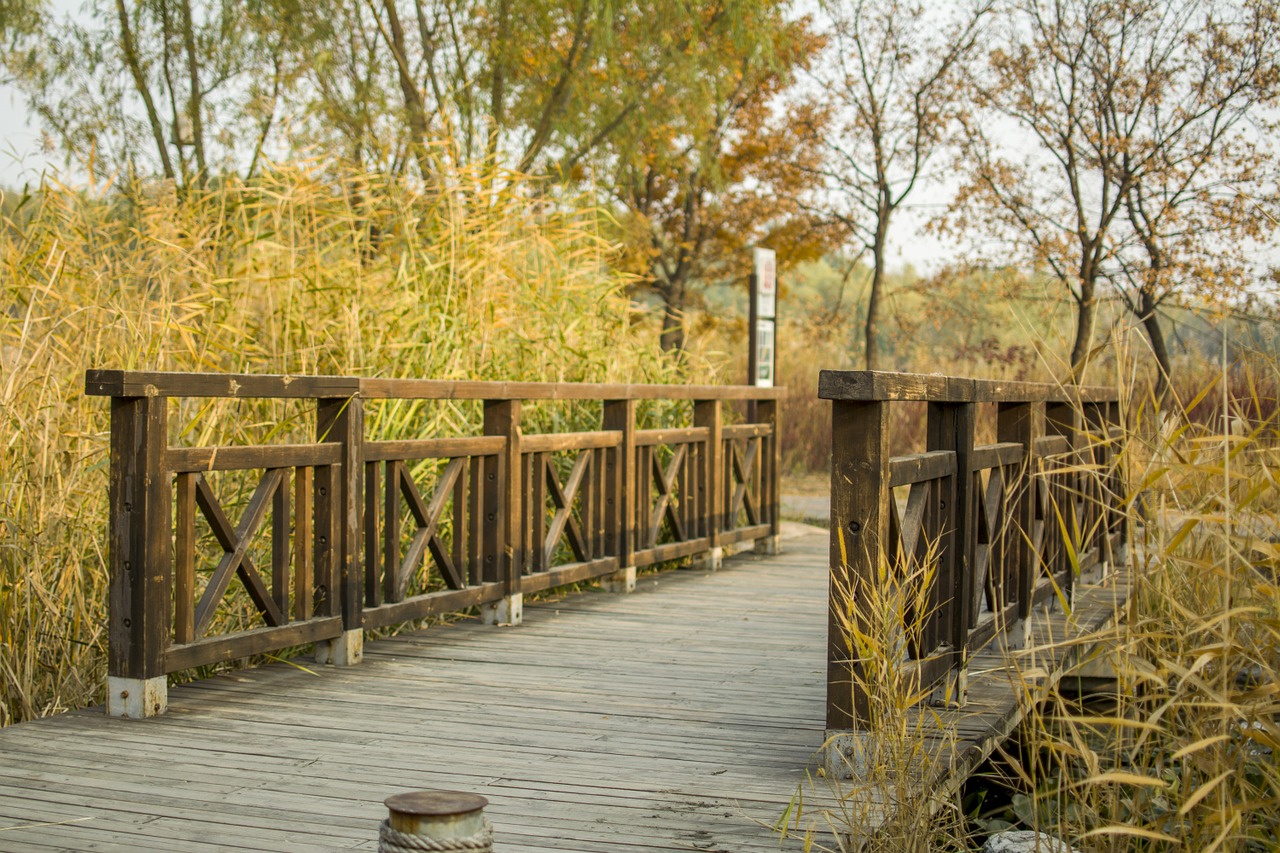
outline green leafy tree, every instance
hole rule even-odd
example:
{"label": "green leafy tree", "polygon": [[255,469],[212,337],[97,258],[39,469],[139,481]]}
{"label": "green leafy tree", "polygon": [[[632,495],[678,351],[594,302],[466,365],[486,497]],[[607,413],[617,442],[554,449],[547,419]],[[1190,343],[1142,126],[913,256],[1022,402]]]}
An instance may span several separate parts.
{"label": "green leafy tree", "polygon": [[247,162],[254,169],[281,107],[282,94],[291,72],[284,62],[290,43],[290,24],[298,7],[244,0],[221,3],[173,0],[143,3],[94,0],[80,15],[48,16],[16,40],[3,54],[8,72],[26,94],[29,104],[67,151],[93,168],[157,170],[168,179],[188,183]]}
{"label": "green leafy tree", "polygon": [[38,0],[0,0],[0,48],[14,39],[33,31],[38,27],[44,12],[43,3]]}

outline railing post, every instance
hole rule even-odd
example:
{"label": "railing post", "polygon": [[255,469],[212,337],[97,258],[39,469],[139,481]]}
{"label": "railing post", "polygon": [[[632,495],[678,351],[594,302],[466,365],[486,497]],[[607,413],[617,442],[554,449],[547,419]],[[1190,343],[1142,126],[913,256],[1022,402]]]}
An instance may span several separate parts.
{"label": "railing post", "polygon": [[1011,528],[1005,535],[1005,549],[1012,554],[1017,573],[1017,618],[1014,624],[1006,626],[1008,647],[1024,648],[1029,639],[1031,600],[1038,574],[1039,555],[1033,540],[1038,486],[1035,453],[1035,441],[1041,429],[1043,403],[1033,402],[998,403],[997,435],[999,442],[1016,442],[1023,447],[1023,463],[1019,470],[1018,482],[1006,484]]}
{"label": "railing post", "polygon": [[[336,493],[324,496],[328,507],[317,506],[317,515],[322,518],[331,518],[338,527],[329,543],[331,579],[336,573],[339,589],[330,589],[329,596],[336,596],[343,620],[343,633],[337,638],[316,643],[315,656],[318,663],[346,666],[358,664],[363,659],[363,630],[362,626],[364,574],[362,562],[362,540],[364,521],[364,430],[363,401],[357,393],[347,398],[326,398],[317,401],[317,442],[341,444],[342,450]],[[322,521],[316,525],[319,531],[323,526]]]}
{"label": "railing post", "polygon": [[167,397],[111,397],[110,434],[109,643],[106,711],[109,716],[139,718],[163,714],[167,708],[167,682],[164,662],[170,627],[170,601],[172,592],[171,483],[163,464],[167,445]]}
{"label": "railing post", "polygon": [[[1080,518],[1076,508],[1083,495],[1084,475],[1080,471],[1082,442],[1080,413],[1078,405],[1072,402],[1057,401],[1047,403],[1045,407],[1045,434],[1065,437],[1071,450],[1066,463],[1070,469],[1065,475],[1068,485],[1062,491],[1065,504],[1057,505],[1056,511],[1061,513],[1066,537],[1072,537],[1071,547],[1080,558],[1086,544],[1082,537],[1084,519]],[[1050,567],[1050,571],[1057,569],[1056,577],[1063,600],[1069,603],[1074,603],[1074,569],[1064,547],[1057,555],[1062,566]],[[1056,531],[1058,518],[1045,518],[1046,528],[1052,523]],[[1050,500],[1050,510],[1054,509],[1054,502]],[[1050,530],[1046,529],[1046,536],[1050,535]]]}
{"label": "railing post", "polygon": [[776,399],[758,400],[756,407],[756,421],[772,426],[772,434],[763,440],[760,463],[762,476],[760,502],[764,515],[770,526],[770,534],[766,537],[755,541],[755,553],[766,555],[776,555],[781,553],[779,498],[779,475],[781,460],[779,434],[779,405]]}
{"label": "railing post", "polygon": [[[831,525],[826,723],[828,737],[860,728],[868,721],[869,709],[865,691],[859,687],[857,651],[851,648],[851,631],[863,585],[874,583],[888,534],[891,493],[889,483],[888,403],[883,401],[857,402],[833,399],[832,414]],[[848,751],[858,748],[848,743],[839,748]]]}
{"label": "railing post", "polygon": [[702,558],[701,568],[715,571],[721,567],[723,559],[723,549],[720,543],[720,535],[723,523],[724,503],[724,460],[722,430],[723,425],[722,404],[719,399],[694,401],[694,423],[696,427],[704,427],[709,430],[704,470],[702,476],[700,504],[708,541],[708,550]]}
{"label": "railing post", "polygon": [[974,476],[972,462],[975,428],[975,405],[971,403],[932,403],[928,403],[927,451],[953,451],[956,461],[956,471],[949,483],[943,481],[942,516],[938,581],[949,601],[944,598],[940,603],[947,616],[947,635],[952,647],[952,678],[946,688],[953,703],[963,703],[967,684],[968,635],[974,621],[972,602],[974,597],[975,511]]}
{"label": "railing post", "polygon": [[484,401],[484,434],[502,436],[507,440],[500,456],[486,458],[484,466],[485,486],[483,504],[485,581],[501,581],[505,593],[500,600],[482,605],[482,621],[492,625],[521,625],[523,598],[521,587],[523,560],[520,522],[523,504],[521,452],[521,401],[506,399]]}
{"label": "railing post", "polygon": [[604,587],[609,591],[628,593],[634,591],[636,582],[636,567],[634,563],[635,543],[636,451],[635,432],[636,401],[632,399],[603,401],[602,429],[621,431],[621,444],[607,457],[605,482],[606,504],[605,554],[617,555],[619,571],[603,580]]}
{"label": "railing post", "polygon": [[1108,515],[1107,534],[1109,552],[1113,567],[1124,564],[1126,558],[1125,544],[1130,540],[1129,514],[1124,511],[1123,503],[1127,494],[1127,484],[1124,474],[1127,461],[1127,435],[1124,430],[1123,421],[1119,400],[1112,400],[1106,405],[1105,422],[1108,430],[1107,439],[1109,450],[1107,486]]}
{"label": "railing post", "polygon": [[[1082,508],[1080,521],[1082,538],[1081,582],[1094,583],[1101,579],[1110,562],[1109,549],[1109,512],[1106,502],[1106,474],[1108,458],[1108,428],[1105,411],[1107,404],[1094,401],[1082,402],[1080,439],[1078,444],[1084,465],[1080,477]],[[1086,564],[1083,558],[1085,551],[1092,551],[1096,559]]]}

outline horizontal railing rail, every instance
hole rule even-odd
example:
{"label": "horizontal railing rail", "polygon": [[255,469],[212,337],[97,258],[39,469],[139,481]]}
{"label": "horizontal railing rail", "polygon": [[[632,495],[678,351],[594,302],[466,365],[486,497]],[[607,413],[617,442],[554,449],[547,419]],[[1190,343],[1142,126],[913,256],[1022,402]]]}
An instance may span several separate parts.
{"label": "horizontal railing rail", "polygon": [[238,374],[159,372],[93,369],[86,371],[86,393],[91,396],[123,397],[290,398],[336,399],[359,395],[365,399],[497,400],[778,400],[786,396],[786,388],[763,388],[751,386],[481,381],[376,378],[329,376],[296,376],[284,374]]}
{"label": "horizontal railing rail", "polygon": [[[167,674],[315,642],[320,661],[351,664],[360,660],[363,631],[478,606],[490,622],[519,622],[523,594],[602,577],[611,589],[633,589],[636,567],[699,554],[714,566],[726,545],[748,541],[775,550],[779,530],[777,402],[786,390],[755,387],[450,381],[313,376],[201,374],[89,370],[85,392],[111,399],[109,713],[145,717],[164,710]],[[170,401],[186,398],[256,398],[313,401],[315,442],[189,447],[169,446]],[[478,400],[484,413],[475,435],[367,437],[366,402],[377,401]],[[599,427],[574,432],[525,434],[523,401],[599,402]],[[642,400],[692,402],[692,419],[640,427],[636,406]],[[752,402],[753,421],[726,424],[725,407],[735,401]]]}
{"label": "horizontal railing rail", "polygon": [[[1069,604],[1077,575],[1114,564],[1125,536],[1119,402],[1116,389],[872,372],[822,371],[818,396],[832,400],[832,483],[827,708],[827,729],[831,732],[864,730],[873,723],[867,684],[851,630],[864,620],[867,591],[882,578],[912,579],[929,586],[908,597],[901,626],[903,669],[916,679],[917,694],[963,699],[966,660],[997,638],[1014,647],[1025,643],[1032,607],[1054,600]],[[927,403],[926,451],[894,456],[890,444],[890,407],[903,402]],[[974,445],[980,404],[993,404],[995,444]]]}

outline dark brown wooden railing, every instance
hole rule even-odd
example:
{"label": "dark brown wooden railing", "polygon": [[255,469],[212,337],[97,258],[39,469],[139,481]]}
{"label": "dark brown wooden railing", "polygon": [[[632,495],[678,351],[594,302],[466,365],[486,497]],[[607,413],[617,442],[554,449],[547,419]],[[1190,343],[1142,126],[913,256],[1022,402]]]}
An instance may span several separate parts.
{"label": "dark brown wooden railing", "polygon": [[[661,561],[702,554],[716,559],[725,545],[752,540],[778,541],[778,480],[777,401],[784,391],[740,386],[674,386],[519,383],[90,371],[86,375],[86,393],[111,397],[110,594],[109,675],[162,690],[166,674],[473,607],[563,585],[626,572]],[[168,419],[171,399],[198,397],[310,399],[315,411],[315,443],[212,447],[170,447]],[[366,440],[365,402],[373,400],[483,400],[483,423],[475,436]],[[521,415],[526,400],[597,401],[600,405],[600,429],[562,434],[524,434]],[[237,579],[257,611],[258,624],[211,635],[219,605]],[[692,422],[639,430],[636,403],[641,400],[692,400]],[[246,471],[257,483],[235,520],[204,475],[213,471]],[[207,529],[223,552],[214,566],[198,566],[200,530]],[[725,405],[733,401],[755,401],[753,422],[725,424]],[[269,561],[254,563],[254,543],[270,527]],[[130,716],[162,711],[161,703],[131,706]]]}
{"label": "dark brown wooden railing", "polygon": [[[850,619],[857,621],[868,584],[876,583],[882,567],[902,577],[914,566],[931,563],[930,587],[924,591],[922,612],[905,614],[905,651],[921,696],[936,687],[960,694],[966,659],[999,636],[1012,645],[1023,644],[1032,608],[1053,598],[1069,604],[1076,576],[1116,563],[1126,534],[1118,398],[1115,389],[1000,382],[904,374],[823,371],[818,395],[833,401],[832,485],[827,713],[828,732],[865,729],[872,719],[858,654],[850,652]],[[927,446],[922,454],[891,455],[890,407],[908,400],[927,403]],[[975,447],[975,434],[982,403],[994,418],[995,443]],[[899,486],[907,492],[904,502],[894,495]]]}

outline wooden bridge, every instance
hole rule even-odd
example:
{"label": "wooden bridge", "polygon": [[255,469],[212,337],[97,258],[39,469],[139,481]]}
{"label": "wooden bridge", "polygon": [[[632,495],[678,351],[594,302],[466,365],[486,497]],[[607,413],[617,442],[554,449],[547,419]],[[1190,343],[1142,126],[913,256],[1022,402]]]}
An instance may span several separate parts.
{"label": "wooden bridge", "polygon": [[[1114,570],[1124,537],[1115,394],[1106,391],[864,373],[824,373],[821,394],[834,399],[832,532],[784,528],[778,512],[777,390],[738,387],[620,386],[89,372],[87,391],[111,397],[111,639],[107,711],[90,709],[0,730],[0,850],[374,850],[383,797],[410,789],[451,788],[487,795],[499,850],[776,850],[773,827],[799,790],[809,807],[840,809],[827,779],[858,773],[858,755],[876,743],[864,663],[849,635],[864,584],[876,582],[881,562],[929,562],[928,606],[902,632],[916,686],[943,701],[930,715],[949,751],[940,765],[954,782],[1014,726],[1022,710],[1008,672],[1018,646],[1050,683],[1080,649],[1044,641],[1089,632],[1113,617],[1127,596],[1127,578]],[[285,398],[307,405],[314,442],[199,447],[171,444],[170,412],[186,398]],[[388,400],[475,400],[481,434],[444,437],[382,436],[365,406]],[[928,446],[912,454],[891,453],[888,407],[910,399],[928,402]],[[170,686],[172,677],[200,667],[310,644],[320,664],[278,663]],[[570,400],[575,431],[526,433],[524,402]],[[366,632],[430,617],[441,623],[368,644]],[[637,569],[692,558],[694,570],[637,574]],[[984,417],[997,441],[975,444]]]}

